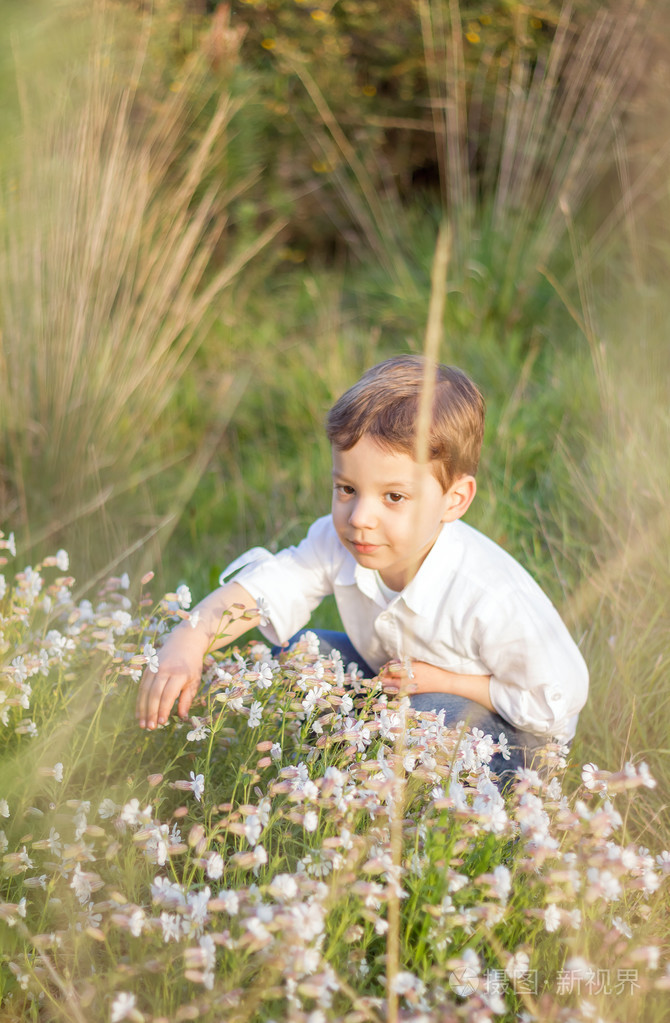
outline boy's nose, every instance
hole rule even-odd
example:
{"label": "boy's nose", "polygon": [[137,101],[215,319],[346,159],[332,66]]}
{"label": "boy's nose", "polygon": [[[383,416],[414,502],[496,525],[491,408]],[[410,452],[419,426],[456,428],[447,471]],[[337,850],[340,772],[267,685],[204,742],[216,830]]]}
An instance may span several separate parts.
{"label": "boy's nose", "polygon": [[352,506],[349,518],[350,525],[357,529],[372,529],[376,524],[376,517],[372,506],[372,502],[364,499],[358,499]]}

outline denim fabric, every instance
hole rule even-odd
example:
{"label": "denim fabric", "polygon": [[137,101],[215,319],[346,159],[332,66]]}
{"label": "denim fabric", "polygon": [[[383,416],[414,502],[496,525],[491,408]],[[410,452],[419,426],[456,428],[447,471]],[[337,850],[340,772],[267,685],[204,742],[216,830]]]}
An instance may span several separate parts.
{"label": "denim fabric", "polygon": [[517,767],[531,767],[535,752],[546,743],[544,738],[518,728],[493,711],[467,698],[452,694],[436,692],[416,694],[410,697],[411,706],[418,711],[445,711],[444,723],[454,725],[463,720],[469,728],[476,727],[486,734],[491,734],[496,741],[501,733],[505,734],[509,747],[510,757],[506,760],[499,752],[493,756],[489,766],[499,777],[498,784],[501,788],[513,779]]}
{"label": "denim fabric", "polygon": [[[500,754],[494,754],[489,766],[499,777],[498,785],[502,788],[513,779],[517,767],[531,766],[535,752],[546,743],[544,738],[518,728],[493,711],[467,698],[447,693],[418,693],[410,697],[410,705],[419,712],[436,712],[445,711],[444,725],[455,725],[462,721],[470,728],[475,727],[497,740],[501,732],[506,735],[511,757],[507,760]],[[353,661],[357,663],[365,678],[372,677],[376,674],[357,652],[346,634],[342,632],[312,629],[319,640],[320,652],[326,655],[336,648],[341,654],[345,667]],[[288,641],[289,647],[301,638],[306,630],[302,630]],[[272,655],[277,656],[282,648],[274,647]]]}

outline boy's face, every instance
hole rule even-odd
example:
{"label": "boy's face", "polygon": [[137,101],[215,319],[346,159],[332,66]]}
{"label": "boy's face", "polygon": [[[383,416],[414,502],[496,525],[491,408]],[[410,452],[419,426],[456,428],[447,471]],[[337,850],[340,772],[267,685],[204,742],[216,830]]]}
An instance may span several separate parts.
{"label": "boy's face", "polygon": [[[464,476],[444,492],[429,466],[421,466],[407,453],[383,448],[371,437],[365,435],[347,452],[333,447],[333,520],[339,539],[360,565],[378,571],[386,585],[395,590],[402,590],[416,573],[435,541],[443,523],[461,517],[474,495],[474,479]],[[472,491],[465,505],[458,489],[464,479]]]}

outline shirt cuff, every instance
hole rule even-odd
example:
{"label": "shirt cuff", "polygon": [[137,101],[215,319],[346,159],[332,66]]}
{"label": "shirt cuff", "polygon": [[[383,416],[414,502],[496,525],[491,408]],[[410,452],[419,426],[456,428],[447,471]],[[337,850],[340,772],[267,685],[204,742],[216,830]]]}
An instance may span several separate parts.
{"label": "shirt cuff", "polygon": [[570,716],[565,695],[558,684],[539,685],[530,691],[508,683],[502,683],[493,676],[490,678],[489,695],[494,708],[499,715],[520,729],[529,731],[536,735],[568,741],[574,736],[578,715]]}

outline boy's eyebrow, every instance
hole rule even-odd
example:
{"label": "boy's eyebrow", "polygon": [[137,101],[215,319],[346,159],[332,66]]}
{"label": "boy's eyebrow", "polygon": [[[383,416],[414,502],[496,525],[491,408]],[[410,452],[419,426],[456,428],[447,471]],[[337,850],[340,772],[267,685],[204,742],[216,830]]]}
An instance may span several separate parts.
{"label": "boy's eyebrow", "polygon": [[[394,490],[414,490],[414,482],[407,480],[402,481],[394,480],[395,481],[382,482],[380,485],[380,489],[393,491]],[[333,478],[339,478],[346,481],[348,478],[344,472],[333,469],[331,474]]]}

